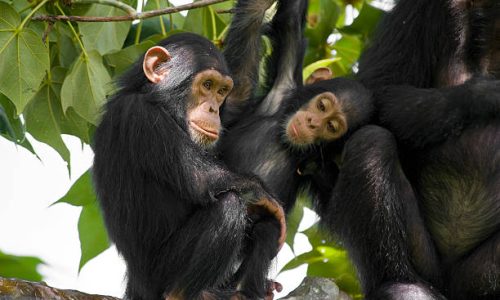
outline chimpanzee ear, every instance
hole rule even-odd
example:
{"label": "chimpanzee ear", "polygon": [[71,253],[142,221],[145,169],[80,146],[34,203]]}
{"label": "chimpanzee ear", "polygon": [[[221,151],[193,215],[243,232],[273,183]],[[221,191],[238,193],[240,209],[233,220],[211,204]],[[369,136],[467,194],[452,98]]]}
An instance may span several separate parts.
{"label": "chimpanzee ear", "polygon": [[162,81],[168,73],[168,68],[160,67],[162,63],[168,62],[171,58],[170,53],[163,47],[157,46],[149,48],[144,57],[143,64],[143,70],[145,75],[150,81],[154,83],[158,83]]}
{"label": "chimpanzee ear", "polygon": [[317,69],[306,79],[305,84],[307,85],[324,80],[327,80],[333,78],[333,74],[331,70],[329,68],[325,67],[321,67]]}

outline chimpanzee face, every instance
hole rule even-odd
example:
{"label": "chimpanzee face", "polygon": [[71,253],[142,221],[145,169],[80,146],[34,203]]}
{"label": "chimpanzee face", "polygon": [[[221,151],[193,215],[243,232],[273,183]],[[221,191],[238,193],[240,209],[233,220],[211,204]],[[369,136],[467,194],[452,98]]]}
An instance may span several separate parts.
{"label": "chimpanzee face", "polygon": [[336,96],[329,91],[318,94],[301,107],[298,111],[289,118],[286,124],[285,133],[288,140],[292,145],[301,147],[316,143],[336,140],[346,133],[347,129],[347,124],[346,117]]}
{"label": "chimpanzee face", "polygon": [[204,70],[195,75],[191,89],[191,98],[188,105],[187,118],[190,134],[193,141],[202,146],[208,147],[213,146],[218,139],[221,129],[221,123],[219,113],[219,109],[229,93],[232,90],[233,84],[231,77],[223,75],[215,70]]}

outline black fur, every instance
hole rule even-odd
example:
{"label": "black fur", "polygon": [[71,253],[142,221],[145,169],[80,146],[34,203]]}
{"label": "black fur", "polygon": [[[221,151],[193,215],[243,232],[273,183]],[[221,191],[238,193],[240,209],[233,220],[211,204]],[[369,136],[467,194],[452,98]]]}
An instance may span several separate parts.
{"label": "black fur", "polygon": [[362,56],[358,76],[362,83],[374,90],[375,103],[379,126],[366,126],[355,132],[347,142],[337,184],[325,218],[332,232],[336,232],[347,248],[357,267],[367,299],[441,299],[445,296],[451,299],[500,299],[500,83],[497,79],[499,47],[500,2],[495,0],[474,1],[446,0],[401,0],[382,23],[376,39]]}
{"label": "black fur", "polygon": [[[208,151],[192,141],[187,130],[186,108],[189,103],[193,76],[202,70],[215,69],[224,74],[228,74],[228,68],[220,52],[207,40],[193,34],[184,33],[172,36],[159,43],[172,54],[172,59],[168,62],[169,72],[166,79],[158,84],[149,83],[142,70],[142,57],[119,82],[119,89],[108,102],[101,122],[95,133],[95,155],[93,171],[95,186],[110,237],[126,261],[128,277],[126,295],[127,299],[162,299],[171,293],[189,299],[202,298],[202,293],[209,293],[218,299],[226,297],[233,292],[229,287],[239,262],[253,267],[239,272],[244,288],[249,287],[249,295],[262,295],[266,293],[265,279],[260,279],[267,271],[268,263],[262,264],[271,260],[278,248],[279,227],[270,225],[266,236],[261,235],[260,228],[251,226],[247,212],[247,203],[270,197],[259,182],[230,172]],[[260,242],[266,245],[258,258],[247,255],[248,249],[259,249]],[[256,280],[254,284],[245,286],[245,280]]]}
{"label": "black fur", "polygon": [[[260,51],[253,50],[249,51],[253,56],[242,59],[237,44],[260,46],[260,35],[245,30],[254,31],[259,23],[262,27],[262,32],[270,39],[273,53],[264,62],[265,76],[263,85],[257,87],[257,74],[243,74],[258,92],[252,94],[246,90],[239,94],[242,98],[225,104],[230,107],[225,116],[228,121],[228,131],[222,138],[219,147],[222,158],[233,171],[258,176],[283,204],[286,212],[290,211],[295,202],[299,188],[309,182],[309,171],[304,171],[311,160],[323,164],[322,155],[325,148],[324,144],[319,143],[303,149],[299,149],[288,142],[284,137],[286,120],[319,93],[329,91],[335,94],[341,103],[348,118],[349,128],[353,130],[368,121],[372,112],[371,95],[362,85],[352,80],[340,78],[320,82],[307,86],[302,86],[302,61],[306,42],[303,33],[307,2],[298,0],[278,1],[277,13],[268,25],[262,26],[262,19],[255,19],[251,26],[244,21],[249,21],[245,14],[238,15],[238,9],[233,22],[237,21],[228,34],[227,45],[224,54],[233,73],[252,68],[256,73],[261,58]],[[331,185],[321,184],[317,181],[315,186],[329,192]],[[247,7],[246,1],[239,1],[239,9]],[[257,41],[244,41],[243,36]],[[314,189],[311,193],[322,192]],[[259,1],[253,5],[259,6]]]}

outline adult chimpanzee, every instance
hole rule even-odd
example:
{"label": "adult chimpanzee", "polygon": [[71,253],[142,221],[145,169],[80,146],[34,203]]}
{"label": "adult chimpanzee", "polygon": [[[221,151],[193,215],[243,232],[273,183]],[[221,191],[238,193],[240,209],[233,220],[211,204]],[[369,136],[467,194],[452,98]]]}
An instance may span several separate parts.
{"label": "adult chimpanzee", "polygon": [[[348,132],[367,121],[371,112],[371,94],[360,84],[351,80],[340,78],[316,82],[310,85],[302,86],[302,64],[305,42],[303,34],[307,1],[300,0],[278,1],[277,12],[268,26],[264,26],[263,32],[269,37],[272,48],[271,56],[265,61],[265,79],[259,96],[254,94],[257,85],[260,56],[260,31],[263,15],[270,1],[257,1],[252,3],[240,0],[227,37],[224,53],[235,82],[235,86],[226,103],[224,119],[228,124],[228,130],[221,139],[220,150],[222,158],[233,171],[257,175],[284,204],[287,213],[293,206],[297,197],[298,188],[306,181],[300,169],[309,161],[321,156],[325,143],[338,140]],[[241,56],[242,46],[248,55]]]}
{"label": "adult chimpanzee", "polygon": [[[284,218],[282,209],[263,188],[259,181],[231,173],[215,159],[211,152],[222,130],[219,115],[219,108],[232,87],[233,83],[222,55],[209,41],[196,35],[185,33],[171,36],[149,50],[119,81],[120,89],[107,104],[101,123],[95,132],[94,182],[109,234],[127,263],[128,279],[126,297],[133,299],[220,299],[233,292],[224,290],[233,276],[238,263],[251,267],[239,271],[238,283],[241,295],[253,299],[264,297],[266,292],[265,279],[270,261],[284,240]],[[276,219],[277,226],[262,228],[248,222],[255,214],[262,218]]]}
{"label": "adult chimpanzee", "polygon": [[387,129],[376,126],[367,126],[357,131],[347,142],[339,177],[328,211],[331,228],[337,232],[349,251],[359,271],[363,287],[368,299],[440,299],[444,295],[452,299],[500,299],[500,81],[481,77],[488,74],[499,77],[500,37],[500,2],[496,0],[473,1],[457,0],[401,0],[381,24],[380,29],[372,45],[364,54],[360,63],[358,77],[367,86],[374,90],[375,102],[380,124]]}

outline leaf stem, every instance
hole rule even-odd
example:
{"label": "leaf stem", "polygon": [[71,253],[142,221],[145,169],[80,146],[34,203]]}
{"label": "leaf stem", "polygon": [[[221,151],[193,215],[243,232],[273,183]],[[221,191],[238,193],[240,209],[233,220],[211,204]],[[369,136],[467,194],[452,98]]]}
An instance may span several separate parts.
{"label": "leaf stem", "polygon": [[[162,16],[159,16],[160,25],[162,33],[162,36],[166,37],[166,31],[163,18]],[[159,0],[156,0],[156,5],[157,9],[160,9],[160,5]]]}
{"label": "leaf stem", "polygon": [[24,19],[18,28],[19,31],[21,31],[33,15],[35,13],[43,6],[48,2],[50,1],[48,0],[44,0],[38,4]]}
{"label": "leaf stem", "polygon": [[[76,31],[74,27],[69,20],[67,23],[76,39],[83,53],[85,58],[89,57],[88,56],[88,55],[81,40],[79,35]],[[60,11],[61,14],[65,16],[65,14],[61,7],[60,7],[59,3],[55,3],[56,8]]]}

